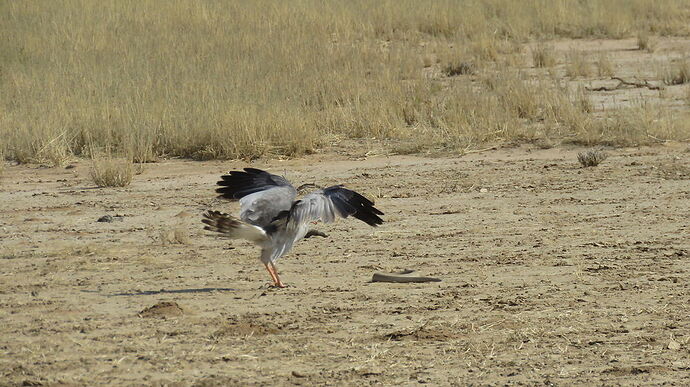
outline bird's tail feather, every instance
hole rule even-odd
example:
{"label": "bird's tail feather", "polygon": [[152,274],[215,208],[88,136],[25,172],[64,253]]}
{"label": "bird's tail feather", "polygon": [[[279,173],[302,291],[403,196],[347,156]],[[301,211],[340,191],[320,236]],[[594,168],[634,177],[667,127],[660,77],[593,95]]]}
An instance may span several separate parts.
{"label": "bird's tail feather", "polygon": [[203,214],[202,222],[207,225],[203,229],[220,233],[227,237],[234,239],[244,239],[259,244],[266,241],[268,237],[265,231],[260,227],[247,223],[228,214],[217,211],[213,211],[209,210]]}

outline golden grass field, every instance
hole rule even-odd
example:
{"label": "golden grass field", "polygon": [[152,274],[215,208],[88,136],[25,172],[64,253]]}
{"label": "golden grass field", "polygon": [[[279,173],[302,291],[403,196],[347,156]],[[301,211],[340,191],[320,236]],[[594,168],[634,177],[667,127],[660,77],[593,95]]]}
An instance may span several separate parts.
{"label": "golden grass field", "polygon": [[[624,74],[669,84],[687,82],[690,72],[687,44],[664,46],[667,37],[690,35],[690,4],[681,0],[591,0],[355,1],[235,1],[231,2],[153,1],[98,2],[83,0],[0,3],[1,62],[0,75],[0,140],[6,159],[60,166],[77,157],[120,155],[138,162],[178,156],[200,159],[275,157],[305,154],[342,139],[363,138],[387,141],[394,152],[461,151],[486,143],[552,139],[591,144],[643,144],[661,140],[688,138],[687,109],[668,109],[673,103],[662,93],[650,103],[646,97],[628,104],[592,102],[593,96],[583,88],[596,81]],[[581,49],[559,44],[565,39],[635,39],[640,50],[639,72],[625,73],[617,51],[608,54],[595,45]]]}

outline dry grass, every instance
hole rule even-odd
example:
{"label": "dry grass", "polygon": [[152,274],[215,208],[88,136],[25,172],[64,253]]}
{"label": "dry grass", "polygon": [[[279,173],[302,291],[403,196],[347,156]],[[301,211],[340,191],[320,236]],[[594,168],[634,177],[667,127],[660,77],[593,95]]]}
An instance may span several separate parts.
{"label": "dry grass", "polygon": [[586,53],[582,51],[576,50],[572,50],[567,54],[566,61],[566,76],[573,78],[580,77],[588,77],[592,74],[592,70],[591,65],[588,60]]}
{"label": "dry grass", "polygon": [[597,166],[609,156],[606,153],[600,150],[589,150],[587,151],[578,153],[577,157],[580,164],[584,167],[592,167]]}
{"label": "dry grass", "polygon": [[129,159],[121,158],[109,158],[97,157],[93,159],[90,175],[94,183],[99,187],[123,187],[127,186],[131,183],[135,169],[133,164]]}
{"label": "dry grass", "polygon": [[690,57],[686,57],[676,61],[670,65],[663,68],[662,72],[661,77],[666,85],[677,85],[684,84],[690,82]]}
{"label": "dry grass", "polygon": [[586,91],[583,87],[577,87],[579,88],[575,91],[573,101],[575,105],[581,112],[586,113],[590,113],[594,111],[594,107],[589,96]]}
{"label": "dry grass", "polygon": [[597,74],[600,77],[610,77],[614,75],[614,66],[610,59],[609,55],[601,51],[598,55],[596,60]]}
{"label": "dry grass", "polygon": [[[466,78],[499,72],[495,77],[511,79],[505,66],[522,66],[522,43],[532,39],[633,36],[642,28],[659,35],[688,34],[687,5],[683,0],[660,0],[651,5],[647,0],[566,0],[555,3],[544,0],[475,0],[460,7],[452,0],[357,1],[231,2],[156,1],[96,3],[84,0],[66,0],[58,2],[3,2],[0,6],[1,59],[0,130],[6,157],[20,161],[62,165],[73,157],[90,157],[89,149],[112,146],[114,152],[130,155],[135,162],[154,161],[157,157],[178,156],[200,159],[247,158],[276,155],[292,156],[311,152],[331,138],[371,138],[421,142],[423,147],[468,145],[532,133],[540,115],[551,115],[553,131],[562,129],[562,120],[552,113],[569,109],[550,101],[506,102],[505,94],[523,94],[525,80],[511,81],[516,89],[475,89]],[[584,64],[569,63],[571,76],[585,76]],[[437,75],[477,74],[442,83]],[[569,102],[568,93],[552,90],[540,94],[562,93],[555,101]],[[551,62],[547,49],[539,63],[547,67]],[[474,102],[503,104],[489,109]],[[456,102],[457,96],[475,101]],[[510,112],[496,113],[505,106]]]}
{"label": "dry grass", "polygon": [[538,68],[551,67],[555,66],[557,62],[556,55],[553,47],[543,43],[539,43],[533,48],[532,53],[533,65]]}
{"label": "dry grass", "polygon": [[468,75],[472,75],[476,73],[476,66],[469,62],[461,62],[457,63],[450,63],[446,65],[443,71],[447,76]]}
{"label": "dry grass", "polygon": [[655,39],[651,37],[647,31],[640,31],[637,36],[637,46],[639,50],[643,50],[652,53],[656,47],[656,43]]}
{"label": "dry grass", "polygon": [[686,111],[678,111],[664,108],[658,105],[641,103],[640,105],[625,109],[617,110],[608,117],[599,120],[588,117],[581,117],[582,121],[572,125],[574,142],[585,145],[594,145],[599,144],[615,146],[635,146],[663,142],[670,140],[689,140],[687,133],[690,133],[690,114]]}

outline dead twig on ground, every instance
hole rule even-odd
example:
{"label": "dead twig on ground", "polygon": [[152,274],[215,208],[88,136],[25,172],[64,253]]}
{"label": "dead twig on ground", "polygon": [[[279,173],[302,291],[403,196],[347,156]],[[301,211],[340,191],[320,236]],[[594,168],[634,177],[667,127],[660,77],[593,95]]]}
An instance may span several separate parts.
{"label": "dead twig on ground", "polygon": [[498,146],[492,146],[490,147],[481,149],[471,150],[463,150],[462,153],[463,155],[468,154],[475,153],[479,153],[492,150],[497,150],[498,148]]}
{"label": "dead twig on ground", "polygon": [[627,81],[619,77],[612,77],[610,79],[620,81],[617,85],[613,87],[609,87],[603,86],[595,88],[585,88],[589,91],[611,91],[628,88],[647,88],[650,90],[660,90],[664,88],[663,86],[659,85],[655,85],[650,83],[645,79],[644,82],[634,81]]}

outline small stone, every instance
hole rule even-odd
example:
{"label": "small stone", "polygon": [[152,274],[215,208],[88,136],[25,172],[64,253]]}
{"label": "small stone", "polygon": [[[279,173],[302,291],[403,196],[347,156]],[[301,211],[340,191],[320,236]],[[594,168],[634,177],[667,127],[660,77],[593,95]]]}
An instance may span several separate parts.
{"label": "small stone", "polygon": [[487,193],[488,191],[488,189],[486,188],[481,188],[479,192],[482,193]]}
{"label": "small stone", "polygon": [[97,220],[97,222],[105,222],[109,223],[115,221],[123,221],[123,216],[121,215],[117,215],[113,216],[109,215],[104,215]]}
{"label": "small stone", "polygon": [[674,340],[671,340],[668,345],[668,349],[673,350],[679,350],[681,347],[680,343]]}
{"label": "small stone", "polygon": [[302,373],[298,371],[293,370],[292,372],[292,376],[299,378],[302,378],[306,376]]}

